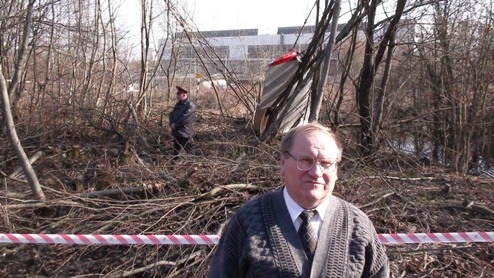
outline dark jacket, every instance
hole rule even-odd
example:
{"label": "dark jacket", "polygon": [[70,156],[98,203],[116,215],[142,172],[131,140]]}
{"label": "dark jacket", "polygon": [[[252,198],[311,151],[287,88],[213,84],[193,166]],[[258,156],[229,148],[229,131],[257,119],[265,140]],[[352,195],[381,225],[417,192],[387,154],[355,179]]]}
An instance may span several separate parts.
{"label": "dark jacket", "polygon": [[299,278],[342,277],[355,277],[384,278],[389,277],[389,263],[384,247],[380,242],[372,222],[364,213],[353,205],[337,197],[332,196],[324,217],[312,266],[303,250],[302,243],[292,222],[281,189],[266,194],[247,202],[233,215],[221,237],[211,264],[209,274],[209,278],[226,277],[295,277]]}
{"label": "dark jacket", "polygon": [[196,109],[195,104],[188,99],[184,100],[186,101],[181,102],[177,102],[174,108],[170,113],[169,118],[169,125],[174,124],[175,128],[172,132],[172,136],[176,137],[191,138],[193,135],[193,131],[195,119],[195,111]]}

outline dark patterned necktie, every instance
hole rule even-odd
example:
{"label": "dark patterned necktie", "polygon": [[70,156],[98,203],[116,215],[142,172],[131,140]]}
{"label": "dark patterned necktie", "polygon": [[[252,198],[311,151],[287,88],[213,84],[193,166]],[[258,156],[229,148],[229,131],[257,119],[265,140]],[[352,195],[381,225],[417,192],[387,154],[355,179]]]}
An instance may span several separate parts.
{"label": "dark patterned necktie", "polygon": [[304,210],[299,216],[303,221],[298,231],[298,234],[301,240],[306,254],[310,261],[312,262],[317,243],[316,235],[310,221],[314,216],[318,212],[314,210]]}

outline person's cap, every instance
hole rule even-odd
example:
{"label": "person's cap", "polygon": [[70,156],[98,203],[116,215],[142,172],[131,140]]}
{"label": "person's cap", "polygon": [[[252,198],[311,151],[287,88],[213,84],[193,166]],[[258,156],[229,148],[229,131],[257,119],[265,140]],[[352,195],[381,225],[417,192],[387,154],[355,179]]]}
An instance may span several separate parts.
{"label": "person's cap", "polygon": [[177,92],[177,94],[182,93],[183,93],[187,94],[188,92],[184,89],[179,86],[176,86]]}

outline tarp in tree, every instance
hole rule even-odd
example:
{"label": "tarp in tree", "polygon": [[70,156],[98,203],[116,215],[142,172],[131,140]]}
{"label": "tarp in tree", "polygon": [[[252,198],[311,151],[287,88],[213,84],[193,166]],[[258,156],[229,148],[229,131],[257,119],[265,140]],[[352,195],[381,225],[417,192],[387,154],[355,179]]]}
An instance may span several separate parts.
{"label": "tarp in tree", "polygon": [[[281,109],[274,109],[280,98],[289,98],[295,94],[295,100],[289,104],[288,111],[282,120],[279,130],[281,132],[285,132],[296,125],[307,122],[309,116],[310,102],[309,92],[312,81],[308,82],[297,92],[294,91],[298,87],[296,83],[287,91],[288,87],[295,76],[300,63],[300,54],[291,48],[288,53],[276,59],[268,65],[265,77],[265,81],[261,97],[256,109],[254,117],[254,129],[258,134],[262,134],[269,128],[268,123],[273,122],[281,116],[276,111],[281,111]],[[288,96],[284,96],[285,92],[289,92]]]}

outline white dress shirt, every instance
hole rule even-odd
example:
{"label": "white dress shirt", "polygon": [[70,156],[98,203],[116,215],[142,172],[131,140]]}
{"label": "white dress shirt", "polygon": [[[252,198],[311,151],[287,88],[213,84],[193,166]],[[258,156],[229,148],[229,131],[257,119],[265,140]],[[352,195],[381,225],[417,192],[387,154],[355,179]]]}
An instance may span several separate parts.
{"label": "white dress shirt", "polygon": [[[297,231],[300,227],[302,222],[301,218],[299,216],[304,209],[293,200],[284,186],[283,193],[284,199],[292,221]],[[317,214],[311,219],[311,224],[317,236],[319,236],[319,232],[323,221],[327,206],[329,205],[329,198],[326,198],[319,206],[314,209],[317,210]]]}

